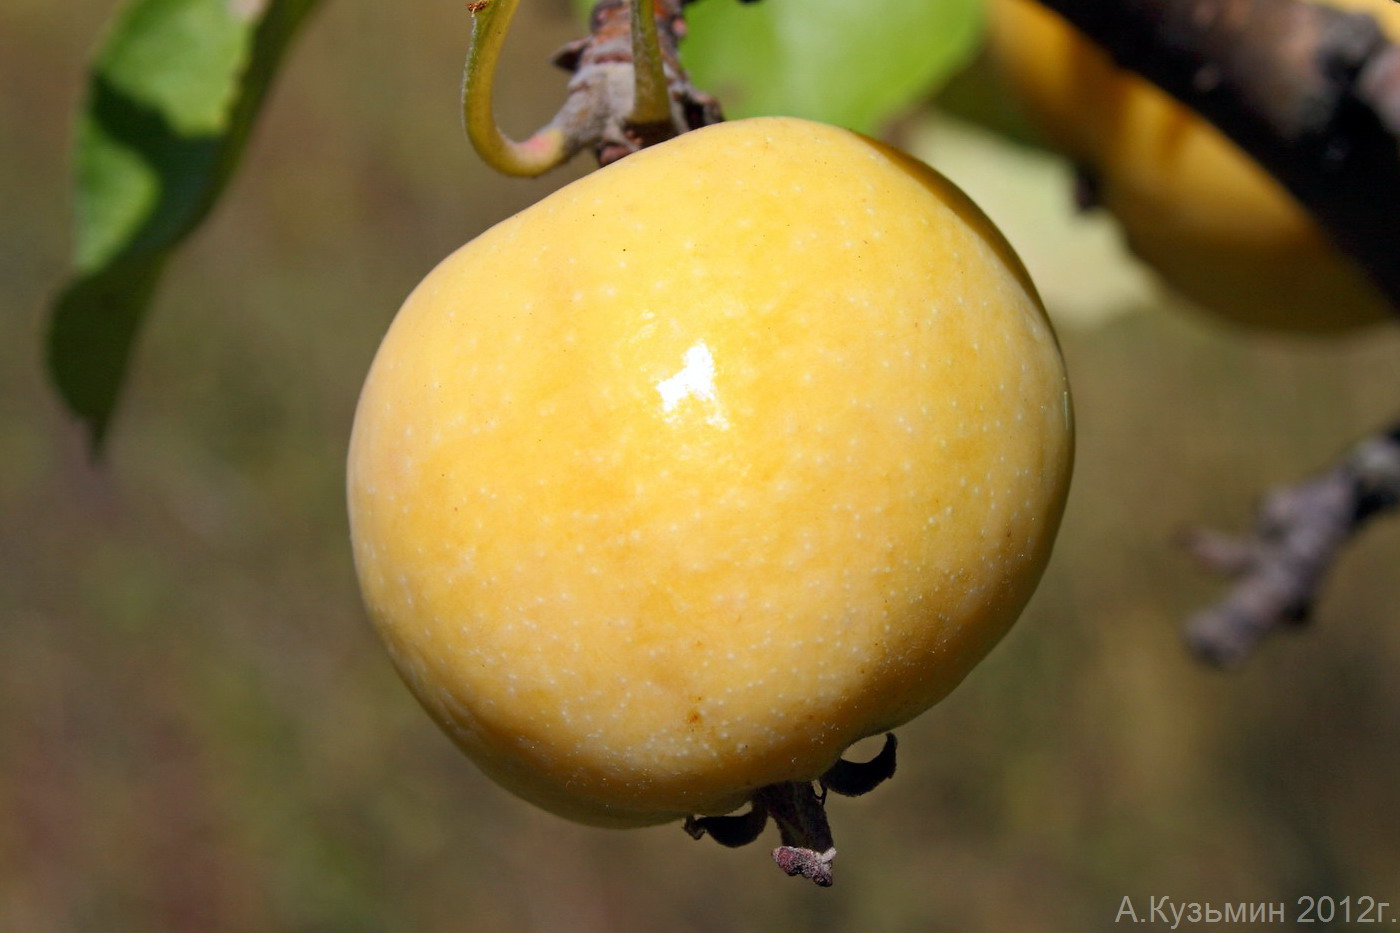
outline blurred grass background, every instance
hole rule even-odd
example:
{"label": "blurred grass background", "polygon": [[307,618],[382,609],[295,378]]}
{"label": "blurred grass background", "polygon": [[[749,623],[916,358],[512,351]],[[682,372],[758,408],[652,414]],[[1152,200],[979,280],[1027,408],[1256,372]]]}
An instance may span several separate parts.
{"label": "blurred grass background", "polygon": [[[951,699],[902,731],[900,775],[877,794],[831,807],[840,851],[837,887],[821,892],[779,874],[762,845],[737,852],[687,840],[676,825],[626,833],[577,827],[531,809],[488,783],[436,731],[395,678],[359,607],[342,505],[342,461],[357,390],[379,337],[404,295],[441,256],[586,168],[581,164],[543,182],[502,180],[480,166],[459,133],[457,87],[468,22],[459,5],[328,4],[298,47],[227,202],[171,270],[142,341],[106,463],[95,467],[43,379],[40,348],[45,307],[67,269],[67,121],[81,92],[82,64],[114,7],[110,0],[10,0],[0,8],[0,314],[0,931],[640,931],[821,930],[1079,931],[1109,928],[1123,895],[1218,903],[1368,894],[1400,906],[1400,522],[1368,531],[1329,586],[1313,631],[1272,643],[1242,672],[1203,670],[1179,646],[1178,622],[1217,591],[1170,543],[1187,524],[1243,525],[1258,490],[1309,473],[1394,412],[1400,391],[1400,334],[1387,330],[1319,344],[1238,335],[1192,317],[1118,256],[1103,221],[1070,217],[1063,167],[943,122],[911,121],[902,133],[978,197],[1027,256],[1058,320],[1077,399],[1082,446],[1061,544],[1044,584],[1018,629]],[[564,80],[541,63],[576,31],[563,0],[525,5],[497,97],[510,129],[521,134],[551,114]]]}

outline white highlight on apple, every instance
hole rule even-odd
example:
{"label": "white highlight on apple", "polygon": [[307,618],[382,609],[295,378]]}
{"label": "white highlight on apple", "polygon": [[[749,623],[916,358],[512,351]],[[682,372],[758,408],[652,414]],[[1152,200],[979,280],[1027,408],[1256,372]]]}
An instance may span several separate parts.
{"label": "white highlight on apple", "polygon": [[683,356],[683,366],[676,374],[657,383],[656,388],[661,397],[663,413],[672,421],[680,416],[678,410],[684,399],[691,398],[707,405],[710,410],[706,418],[707,422],[717,427],[728,428],[728,422],[723,413],[717,394],[715,383],[716,368],[712,352],[704,342],[700,341],[686,350]]}

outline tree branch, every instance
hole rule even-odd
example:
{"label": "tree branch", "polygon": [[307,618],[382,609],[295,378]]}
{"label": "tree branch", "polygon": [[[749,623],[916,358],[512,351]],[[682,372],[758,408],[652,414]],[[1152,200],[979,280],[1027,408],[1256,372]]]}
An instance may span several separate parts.
{"label": "tree branch", "polygon": [[1371,16],[1294,0],[1042,0],[1108,52],[1120,66],[1135,71],[1207,118],[1265,167],[1299,200],[1340,248],[1357,260],[1395,307],[1400,306],[1400,47],[1388,42]]}
{"label": "tree branch", "polygon": [[1221,601],[1197,614],[1187,625],[1187,641],[1202,658],[1220,664],[1236,663],[1246,657],[1265,636],[1286,626],[1307,622],[1322,582],[1342,549],[1371,519],[1400,505],[1400,427],[1399,423],[1385,433],[1366,439],[1338,464],[1310,480],[1271,491],[1259,506],[1252,534],[1237,539],[1211,531],[1198,531],[1188,536],[1185,545],[1204,566],[1236,579],[1232,588]]}
{"label": "tree branch", "polygon": [[[1293,0],[1041,0],[1128,69],[1138,73],[1210,121],[1278,179],[1310,213],[1338,247],[1355,259],[1400,312],[1400,48],[1388,41],[1371,16]],[[1236,580],[1224,598],[1187,622],[1187,641],[1199,655],[1220,665],[1241,661],[1267,634],[1307,621],[1323,581],[1342,549],[1370,519],[1400,504],[1400,428],[1399,424],[1363,442],[1339,463],[1310,480],[1270,492],[1259,507],[1253,532],[1242,539],[1202,530],[1189,536],[1186,545],[1201,563]]]}

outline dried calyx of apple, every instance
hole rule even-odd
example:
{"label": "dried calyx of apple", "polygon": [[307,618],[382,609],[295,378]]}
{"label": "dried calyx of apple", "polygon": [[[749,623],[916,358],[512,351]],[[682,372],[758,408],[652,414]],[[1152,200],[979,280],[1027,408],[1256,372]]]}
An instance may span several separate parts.
{"label": "dried calyx of apple", "polygon": [[782,844],[773,850],[774,861],[790,876],[802,875],[822,887],[833,884],[832,865],[836,850],[825,811],[827,792],[854,797],[868,793],[895,773],[897,741],[893,733],[886,733],[883,748],[874,758],[862,763],[841,759],[818,779],[819,794],[810,782],[787,782],[764,787],[755,793],[748,811],[744,814],[685,818],[684,829],[696,840],[708,835],[724,846],[739,847],[756,841],[771,818],[779,828]]}

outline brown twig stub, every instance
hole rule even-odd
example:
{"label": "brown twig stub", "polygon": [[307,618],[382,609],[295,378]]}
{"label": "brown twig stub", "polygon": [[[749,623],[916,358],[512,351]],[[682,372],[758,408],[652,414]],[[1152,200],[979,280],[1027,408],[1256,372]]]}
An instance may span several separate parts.
{"label": "brown twig stub", "polygon": [[1400,54],[1370,16],[1294,0],[1042,0],[1082,32],[1105,48],[1120,65],[1139,73],[1208,119],[1275,176],[1312,215],[1337,245],[1361,264],[1395,307],[1400,304],[1400,178]]}
{"label": "brown twig stub", "polygon": [[693,87],[679,61],[678,44],[686,31],[679,0],[655,0],[657,30],[666,80],[672,102],[669,120],[638,123],[631,120],[635,94],[633,46],[629,19],[631,7],[628,0],[600,0],[591,12],[589,36],[567,44],[555,57],[553,62],[573,74],[567,89],[568,99],[550,124],[563,130],[578,148],[592,148],[600,165],[606,165],[626,155],[689,130],[723,120],[717,101]]}
{"label": "brown twig stub", "polygon": [[1221,665],[1240,662],[1270,633],[1308,620],[1325,577],[1344,546],[1373,517],[1400,505],[1400,426],[1364,441],[1334,467],[1302,483],[1273,490],[1261,502],[1252,534],[1239,539],[1206,530],[1189,535],[1185,545],[1202,564],[1235,580],[1225,598],[1194,616],[1187,624],[1187,642],[1200,657]]}

